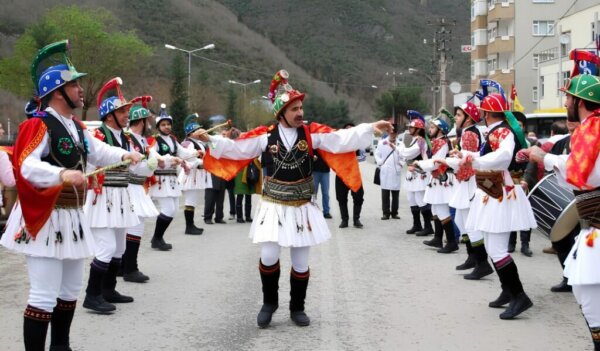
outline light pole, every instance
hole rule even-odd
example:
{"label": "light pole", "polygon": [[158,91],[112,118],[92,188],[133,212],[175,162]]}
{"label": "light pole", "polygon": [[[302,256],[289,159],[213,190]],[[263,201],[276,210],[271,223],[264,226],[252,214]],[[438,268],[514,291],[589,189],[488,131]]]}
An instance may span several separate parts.
{"label": "light pole", "polygon": [[246,95],[246,88],[248,85],[257,84],[261,82],[261,81],[262,80],[258,79],[251,82],[246,83],[242,83],[232,80],[228,80],[228,83],[235,85],[239,85],[242,86],[243,93],[242,110],[242,116],[244,120],[246,123],[246,128],[249,129],[248,120],[247,122],[245,113]]}
{"label": "light pole", "polygon": [[397,123],[396,119],[395,110],[395,105],[396,101],[395,97],[396,79],[396,75],[400,76],[400,75],[404,74],[402,72],[398,72],[392,71],[394,72],[386,72],[386,76],[390,76],[391,74],[393,81],[393,87],[391,95],[392,95],[392,123]]}
{"label": "light pole", "polygon": [[434,78],[431,76],[420,71],[420,70],[413,68],[409,68],[408,71],[411,74],[415,73],[419,73],[420,74],[426,78],[431,82],[432,100],[432,115],[434,118],[437,112],[437,97],[436,88],[437,86]]}
{"label": "light pole", "polygon": [[203,47],[191,50],[187,50],[176,47],[172,45],[166,44],[165,43],[165,48],[172,50],[178,50],[184,52],[188,54],[188,107],[190,104],[191,96],[190,92],[191,82],[191,61],[192,53],[199,51],[206,50],[214,49],[216,45],[212,44],[209,44]]}

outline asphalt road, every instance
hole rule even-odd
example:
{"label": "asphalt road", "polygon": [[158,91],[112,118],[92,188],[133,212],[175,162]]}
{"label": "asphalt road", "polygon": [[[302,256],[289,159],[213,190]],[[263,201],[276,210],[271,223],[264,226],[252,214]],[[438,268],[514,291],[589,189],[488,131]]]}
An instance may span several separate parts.
{"label": "asphalt road", "polygon": [[[421,239],[403,233],[412,223],[404,192],[401,196],[401,220],[381,221],[380,190],[371,182],[374,169],[373,163],[362,163],[366,197],[362,218],[365,229],[338,229],[339,218],[332,174],[330,194],[333,219],[329,220],[332,237],[330,241],[312,249],[310,260],[311,276],[307,296],[306,311],[313,321],[309,327],[296,327],[288,317],[290,250],[282,251],[282,276],[280,282],[280,306],[269,329],[257,329],[256,316],[262,300],[258,268],[259,247],[246,238],[249,225],[236,223],[203,225],[206,233],[199,237],[184,235],[183,213],[178,214],[165,237],[174,247],[170,253],[151,250],[149,242],[155,223],[148,222],[140,253],[140,268],[152,278],[148,283],[138,284],[119,281],[117,288],[121,293],[134,296],[136,302],[118,306],[117,312],[111,315],[92,314],[80,306],[85,294],[82,290],[71,333],[71,345],[74,350],[433,350],[592,350],[591,341],[584,320],[572,294],[552,294],[549,288],[563,277],[556,256],[540,252],[550,242],[540,234],[534,231],[531,245],[535,255],[530,259],[516,252],[514,256],[526,291],[535,305],[514,321],[502,321],[497,316],[502,310],[488,308],[487,304],[501,292],[496,274],[479,281],[466,281],[454,267],[465,260],[464,246],[457,254],[441,255],[423,245]],[[24,258],[0,248],[0,350],[22,350],[22,317],[28,294],[28,282]],[[201,215],[197,213],[197,222],[202,224]]]}

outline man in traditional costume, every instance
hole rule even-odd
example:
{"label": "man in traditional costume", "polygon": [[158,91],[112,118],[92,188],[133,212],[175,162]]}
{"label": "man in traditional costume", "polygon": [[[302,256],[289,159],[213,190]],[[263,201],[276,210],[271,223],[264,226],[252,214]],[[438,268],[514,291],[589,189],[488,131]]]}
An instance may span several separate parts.
{"label": "man in traditional costume", "polygon": [[273,314],[279,306],[278,287],[280,272],[279,256],[282,247],[290,247],[292,266],[290,277],[290,318],[299,326],[307,326],[311,321],[304,311],[306,293],[310,274],[308,262],[310,247],[328,240],[331,236],[322,212],[317,205],[311,202],[314,192],[314,183],[312,177],[313,149],[317,151],[329,166],[356,192],[361,186],[360,173],[355,155],[355,149],[363,148],[371,143],[373,131],[379,129],[391,129],[391,123],[383,121],[335,131],[329,127],[315,123],[306,126],[303,121],[303,106],[304,94],[291,88],[287,83],[287,72],[282,70],[275,75],[268,94],[274,103],[273,111],[278,123],[269,127],[259,127],[242,135],[235,140],[214,136],[208,136],[202,129],[196,132],[200,139],[213,145],[205,157],[205,168],[229,180],[255,158],[263,154],[263,165],[267,170],[263,189],[262,200],[257,209],[250,230],[250,235],[254,243],[261,243],[261,253],[259,265],[263,294],[263,305],[257,317],[257,325],[262,328],[269,326]]}
{"label": "man in traditional costume", "polygon": [[[90,136],[84,124],[73,116],[74,110],[83,106],[83,91],[78,80],[86,74],[77,72],[67,55],[69,44],[66,40],[48,45],[39,51],[32,65],[32,75],[38,103],[48,107],[43,111],[37,111],[38,118],[32,118],[22,123],[15,144],[13,157],[19,200],[12,212],[0,243],[8,249],[25,254],[30,282],[30,290],[28,304],[24,314],[23,333],[26,350],[44,350],[48,324],[52,324],[50,350],[69,350],[69,336],[77,299],[82,285],[84,269],[84,259],[94,254],[94,239],[82,210],[86,179],[84,173],[87,161],[102,166],[125,160],[139,161],[140,155],[107,145]],[[62,63],[44,69],[42,64],[47,59],[57,60],[52,56],[59,56]]]}

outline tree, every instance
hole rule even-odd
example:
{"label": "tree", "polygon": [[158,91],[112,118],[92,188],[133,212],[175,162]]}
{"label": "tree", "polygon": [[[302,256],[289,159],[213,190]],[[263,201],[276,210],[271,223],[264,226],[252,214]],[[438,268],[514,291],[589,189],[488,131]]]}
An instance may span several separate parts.
{"label": "tree", "polygon": [[131,31],[119,31],[117,18],[104,8],[84,8],[77,6],[59,6],[52,9],[37,23],[29,27],[16,43],[13,55],[0,61],[0,87],[26,99],[30,97],[33,91],[33,84],[29,70],[32,59],[38,50],[47,44],[69,38],[72,47],[71,56],[74,64],[78,71],[89,73],[81,82],[84,89],[84,105],[82,119],[86,120],[88,108],[96,105],[96,95],[104,83],[117,75],[124,78],[126,94],[127,78],[137,78],[145,66],[152,50]]}
{"label": "tree", "polygon": [[310,121],[314,121],[319,123],[323,123],[333,127],[340,128],[344,125],[353,121],[349,117],[349,110],[348,103],[344,100],[329,102],[323,98],[318,96],[314,96],[305,100],[304,103],[305,118]]}
{"label": "tree", "polygon": [[[422,98],[422,89],[414,87],[396,87],[383,93],[375,102],[375,107],[377,114],[377,118],[394,118],[394,120],[401,124],[407,110],[411,109],[423,112],[428,108],[425,102]],[[392,111],[394,112],[394,116],[392,116]]]}
{"label": "tree", "polygon": [[188,106],[187,85],[186,81],[187,75],[184,61],[182,55],[175,55],[172,65],[171,70],[173,80],[173,84],[171,88],[171,105],[168,110],[173,118],[173,132],[180,138],[184,137],[183,124],[184,119],[189,115]]}
{"label": "tree", "polygon": [[233,125],[237,125],[238,121],[236,107],[237,96],[236,92],[233,87],[234,86],[229,85],[228,91],[227,94],[227,104],[226,117],[231,120]]}

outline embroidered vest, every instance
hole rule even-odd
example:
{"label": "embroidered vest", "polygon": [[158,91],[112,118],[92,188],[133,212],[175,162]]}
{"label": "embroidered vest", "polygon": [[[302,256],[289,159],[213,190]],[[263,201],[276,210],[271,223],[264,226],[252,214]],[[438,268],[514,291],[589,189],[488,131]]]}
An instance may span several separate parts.
{"label": "embroidered vest", "polygon": [[177,142],[175,138],[173,136],[169,135],[168,137],[172,139],[173,145],[173,149],[175,150],[172,150],[165,140],[165,136],[163,135],[157,135],[155,138],[158,145],[158,152],[161,156],[168,155],[176,156],[177,154]]}
{"label": "embroidered vest", "polygon": [[268,136],[268,142],[266,150],[263,154],[263,166],[267,168],[267,175],[281,181],[291,182],[307,178],[312,175],[313,165],[313,159],[310,154],[311,143],[308,139],[306,129],[302,127],[297,128],[298,135],[290,153],[285,147],[277,126],[274,127]]}
{"label": "embroidered vest", "polygon": [[75,125],[80,142],[79,144],[73,139],[64,125],[54,115],[49,114],[41,119],[48,129],[48,136],[49,154],[41,159],[53,165],[70,169],[84,170],[87,163],[87,155],[89,151],[84,137],[83,130],[79,123],[75,121]]}
{"label": "embroidered vest", "polygon": [[514,140],[515,146],[511,160],[508,170],[511,171],[522,171],[527,167],[527,163],[520,164],[516,162],[515,158],[518,151],[524,147],[520,144],[516,135],[512,129],[507,122],[503,121],[503,122],[491,129],[486,137],[486,141],[482,148],[481,153],[482,156],[494,151],[490,141],[490,137],[493,133],[495,131],[500,128],[505,128],[509,130],[512,134]]}

